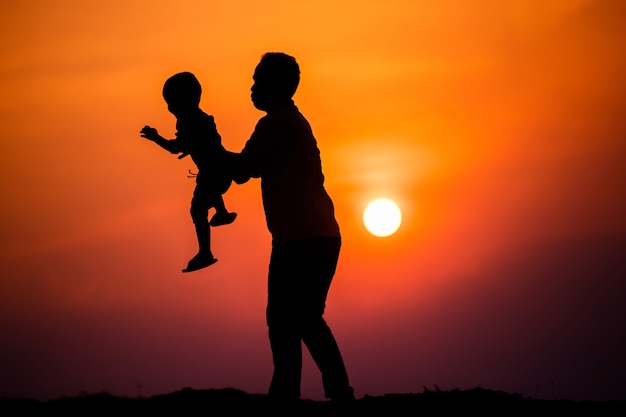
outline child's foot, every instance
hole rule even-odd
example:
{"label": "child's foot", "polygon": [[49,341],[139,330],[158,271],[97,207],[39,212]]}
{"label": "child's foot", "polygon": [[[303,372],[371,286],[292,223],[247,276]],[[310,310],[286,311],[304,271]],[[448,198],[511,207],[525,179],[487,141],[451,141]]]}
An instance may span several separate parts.
{"label": "child's foot", "polygon": [[181,271],[185,273],[195,271],[209,266],[217,262],[216,258],[209,254],[201,254],[199,253],[193,257],[188,263],[187,267]]}
{"label": "child's foot", "polygon": [[225,225],[229,224],[233,222],[237,216],[237,213],[231,212],[216,212],[211,219],[209,224],[214,227],[217,226]]}

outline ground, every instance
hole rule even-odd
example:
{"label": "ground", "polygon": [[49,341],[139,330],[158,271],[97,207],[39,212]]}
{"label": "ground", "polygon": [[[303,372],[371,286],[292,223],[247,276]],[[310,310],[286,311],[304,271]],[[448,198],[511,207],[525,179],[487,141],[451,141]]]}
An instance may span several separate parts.
{"label": "ground", "polygon": [[273,404],[266,395],[251,394],[235,389],[198,390],[186,388],[173,393],[145,398],[116,397],[107,393],[91,394],[45,401],[39,401],[30,399],[0,398],[0,412],[3,416],[16,415],[30,415],[44,412],[48,415],[69,414],[91,415],[100,413],[113,414],[145,413],[166,414],[181,416],[193,415],[230,416],[288,415],[307,416],[436,416],[459,412],[467,415],[477,413],[481,415],[532,415],[546,413],[568,413],[584,416],[609,416],[626,415],[626,401],[614,401],[602,402],[559,400],[538,400],[527,398],[521,395],[483,389],[441,391],[425,389],[421,394],[388,394],[381,396],[364,396],[349,404],[335,404],[323,401],[302,400],[292,404]]}

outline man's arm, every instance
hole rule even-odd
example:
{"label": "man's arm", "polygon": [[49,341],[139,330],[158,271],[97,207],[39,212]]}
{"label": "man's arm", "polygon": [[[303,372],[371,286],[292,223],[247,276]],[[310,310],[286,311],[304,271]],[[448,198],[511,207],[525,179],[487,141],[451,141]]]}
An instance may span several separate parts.
{"label": "man's arm", "polygon": [[261,177],[273,162],[273,153],[271,148],[273,143],[271,129],[262,119],[257,125],[253,133],[239,154],[231,153],[230,158],[233,176],[233,180],[238,184],[242,184],[246,182],[251,178],[257,178]]}
{"label": "man's arm", "polygon": [[241,153],[226,151],[227,163],[229,167],[232,177],[233,181],[237,184],[243,184],[251,179],[251,175],[246,171],[244,160]]}

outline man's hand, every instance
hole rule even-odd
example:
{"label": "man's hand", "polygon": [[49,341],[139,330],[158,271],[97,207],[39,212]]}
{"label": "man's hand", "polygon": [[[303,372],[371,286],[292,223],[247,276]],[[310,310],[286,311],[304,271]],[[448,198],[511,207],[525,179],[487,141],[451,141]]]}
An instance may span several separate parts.
{"label": "man's hand", "polygon": [[149,126],[146,126],[140,131],[141,137],[154,141],[157,140],[160,136],[158,133],[157,129],[153,128]]}

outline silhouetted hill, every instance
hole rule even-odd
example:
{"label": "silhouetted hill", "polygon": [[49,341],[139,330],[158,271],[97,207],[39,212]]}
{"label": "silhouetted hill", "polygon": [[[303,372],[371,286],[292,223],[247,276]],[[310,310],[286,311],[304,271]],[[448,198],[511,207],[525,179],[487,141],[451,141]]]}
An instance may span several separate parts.
{"label": "silhouetted hill", "polygon": [[116,414],[127,415],[131,413],[184,416],[200,415],[213,416],[258,416],[271,415],[316,416],[432,416],[447,415],[452,412],[467,414],[508,416],[515,415],[532,415],[546,413],[573,413],[570,415],[609,416],[626,416],[626,401],[610,401],[604,402],[557,400],[537,400],[524,397],[519,394],[511,394],[479,388],[468,390],[435,391],[426,390],[417,394],[388,394],[380,396],[365,396],[350,404],[334,404],[323,401],[302,400],[294,404],[273,404],[266,395],[247,393],[233,388],[202,390],[187,388],[173,393],[145,398],[116,397],[107,393],[89,394],[46,401],[26,399],[0,398],[0,414],[4,416],[17,415],[35,415],[42,413],[49,415],[73,415]]}

